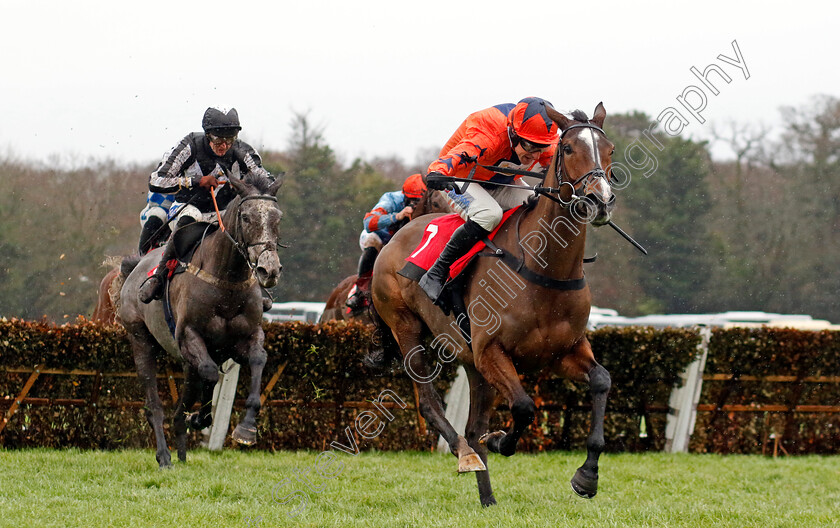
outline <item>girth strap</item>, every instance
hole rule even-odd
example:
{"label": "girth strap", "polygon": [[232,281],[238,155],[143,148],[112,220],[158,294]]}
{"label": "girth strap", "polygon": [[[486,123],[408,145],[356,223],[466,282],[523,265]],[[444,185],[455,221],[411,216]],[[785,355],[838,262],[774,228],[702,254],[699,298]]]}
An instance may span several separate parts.
{"label": "girth strap", "polygon": [[246,290],[252,287],[256,281],[256,278],[251,274],[247,280],[236,282],[232,282],[221,279],[197,267],[190,262],[187,266],[186,271],[205,282],[223,289],[235,291],[241,291]]}
{"label": "girth strap", "polygon": [[524,260],[516,257],[511,253],[500,248],[494,244],[488,238],[483,241],[494,253],[482,255],[498,258],[513,270],[527,280],[542,287],[550,289],[567,291],[580,290],[586,286],[586,282],[585,278],[560,280],[539,274],[525,266]]}

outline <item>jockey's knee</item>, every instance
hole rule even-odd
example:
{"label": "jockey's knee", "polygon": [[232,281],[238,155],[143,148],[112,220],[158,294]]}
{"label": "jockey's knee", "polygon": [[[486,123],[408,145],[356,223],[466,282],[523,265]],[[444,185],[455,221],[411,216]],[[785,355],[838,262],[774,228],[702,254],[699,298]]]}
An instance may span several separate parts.
{"label": "jockey's knee", "polygon": [[197,221],[193,218],[189,216],[183,216],[178,219],[176,227],[181,228],[189,224],[196,222]]}
{"label": "jockey's knee", "polygon": [[477,211],[468,215],[468,218],[487,231],[493,231],[501,222],[503,215],[502,209],[500,208],[490,208]]}
{"label": "jockey's knee", "polygon": [[181,227],[188,224],[198,221],[202,221],[202,214],[200,210],[196,207],[192,205],[186,205],[178,212],[177,219],[177,227]]}
{"label": "jockey's knee", "polygon": [[155,220],[159,221],[161,224],[166,222],[167,218],[167,210],[161,207],[156,206],[152,207],[148,206],[141,212],[140,219],[141,223],[141,227],[143,227],[149,222]]}
{"label": "jockey's knee", "polygon": [[373,248],[377,250],[377,252],[381,251],[381,250],[384,245],[381,238],[377,233],[373,232],[362,231],[359,241],[360,248],[364,250],[367,248]]}

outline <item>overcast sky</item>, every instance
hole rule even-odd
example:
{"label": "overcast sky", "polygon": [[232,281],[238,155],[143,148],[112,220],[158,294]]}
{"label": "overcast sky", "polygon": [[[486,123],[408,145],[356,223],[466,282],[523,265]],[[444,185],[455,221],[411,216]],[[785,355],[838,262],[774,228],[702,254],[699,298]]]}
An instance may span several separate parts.
{"label": "overcast sky", "polygon": [[[241,137],[260,150],[282,150],[287,146],[293,112],[307,112],[342,159],[396,155],[411,163],[420,149],[439,148],[469,112],[532,95],[546,98],[560,110],[579,108],[590,114],[600,100],[610,113],[641,110],[656,118],[667,107],[678,108],[692,123],[681,134],[697,138],[708,136],[709,124],[734,120],[780,126],[778,108],[783,105],[802,106],[814,94],[840,95],[838,6],[832,2],[756,2],[722,1],[685,2],[551,1],[297,1],[161,2],[0,0],[2,9],[0,102],[0,156],[80,164],[92,158],[151,164],[189,132],[199,130],[201,117],[207,106],[237,107],[244,128]],[[732,78],[729,84],[710,74],[720,94],[708,94],[701,125],[676,101],[686,88],[702,84],[690,71],[692,65],[701,71],[715,63]],[[749,74],[717,57],[737,58],[732,42],[736,41]],[[689,104],[700,105],[699,96],[688,94]]]}

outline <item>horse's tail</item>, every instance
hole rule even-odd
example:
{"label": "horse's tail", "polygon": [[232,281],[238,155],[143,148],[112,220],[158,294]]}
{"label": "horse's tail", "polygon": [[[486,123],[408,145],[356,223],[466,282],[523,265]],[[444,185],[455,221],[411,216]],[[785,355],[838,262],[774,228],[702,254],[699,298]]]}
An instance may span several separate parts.
{"label": "horse's tail", "polygon": [[120,311],[121,301],[121,291],[126,278],[141,261],[142,257],[138,255],[126,256],[120,260],[116,258],[113,264],[115,268],[119,264],[119,274],[115,277],[110,286],[108,292],[114,306],[116,317],[119,322],[118,315]]}
{"label": "horse's tail", "polygon": [[141,261],[142,257],[138,255],[133,255],[122,258],[120,265],[120,275],[124,278],[128,276]]}

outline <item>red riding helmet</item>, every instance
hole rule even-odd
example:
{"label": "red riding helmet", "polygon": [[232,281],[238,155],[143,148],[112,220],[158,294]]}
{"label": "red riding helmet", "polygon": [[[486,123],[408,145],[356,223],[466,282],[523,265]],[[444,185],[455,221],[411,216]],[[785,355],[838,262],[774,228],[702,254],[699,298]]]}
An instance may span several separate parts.
{"label": "red riding helmet", "polygon": [[402,187],[402,191],[406,198],[420,198],[427,188],[423,180],[422,175],[418,173],[407,178]]}
{"label": "red riding helmet", "polygon": [[520,101],[511,111],[508,116],[509,125],[517,136],[530,142],[545,145],[556,143],[558,139],[558,125],[547,116],[546,106],[554,108],[549,102],[537,97],[528,97]]}

